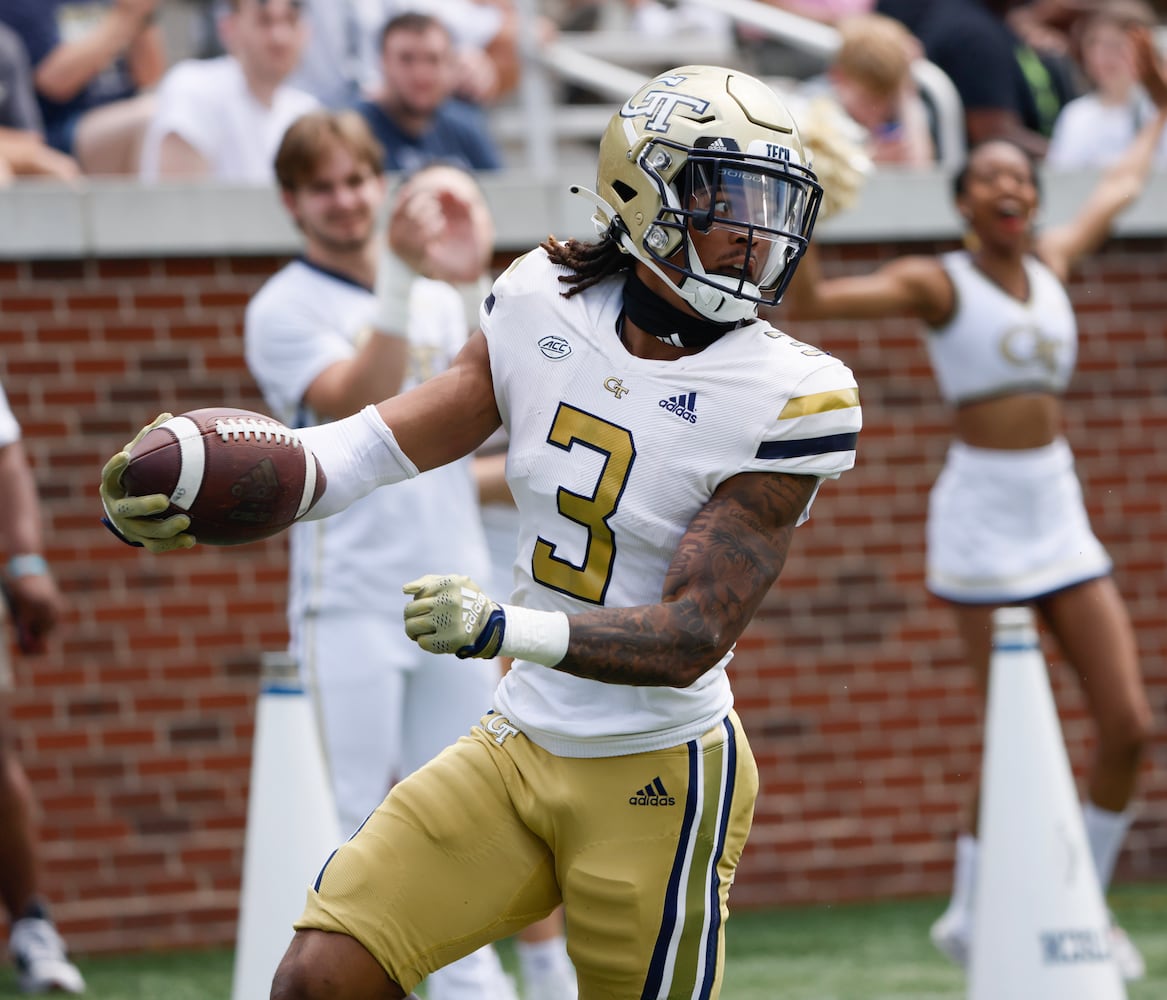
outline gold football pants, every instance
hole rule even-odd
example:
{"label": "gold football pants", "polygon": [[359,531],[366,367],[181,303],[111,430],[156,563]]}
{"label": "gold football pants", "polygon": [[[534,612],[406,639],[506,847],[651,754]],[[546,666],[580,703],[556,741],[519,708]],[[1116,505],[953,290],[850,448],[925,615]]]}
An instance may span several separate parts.
{"label": "gold football pants", "polygon": [[749,831],[757,788],[757,769],[739,721],[733,713],[700,738],[668,749],[616,757],[567,759],[538,748],[502,716],[490,714],[468,735],[396,786],[356,834],[330,857],[311,889],[298,927],[344,933],[361,942],[401,987],[410,992],[428,973],[493,941],[510,935],[564,903],[569,953],[579,976],[580,1000],[716,998],[720,991],[728,892]]}

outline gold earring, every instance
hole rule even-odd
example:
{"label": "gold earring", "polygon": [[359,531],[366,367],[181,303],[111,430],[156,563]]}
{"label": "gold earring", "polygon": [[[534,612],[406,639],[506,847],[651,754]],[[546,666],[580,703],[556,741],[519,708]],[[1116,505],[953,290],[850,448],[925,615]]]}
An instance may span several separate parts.
{"label": "gold earring", "polygon": [[966,230],[962,236],[962,242],[965,249],[970,253],[976,254],[982,247],[982,243],[978,235],[973,230]]}

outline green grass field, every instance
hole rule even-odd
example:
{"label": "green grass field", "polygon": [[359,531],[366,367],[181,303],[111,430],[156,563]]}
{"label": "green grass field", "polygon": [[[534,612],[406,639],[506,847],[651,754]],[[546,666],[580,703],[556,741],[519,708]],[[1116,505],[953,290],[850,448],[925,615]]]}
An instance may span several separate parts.
{"label": "green grass field", "polygon": [[[923,900],[733,914],[727,929],[727,965],[722,1000],[963,1000],[963,974],[934,952],[927,938],[927,927],[944,906],[942,900]],[[78,961],[88,981],[90,1000],[230,1000],[232,953],[228,950],[213,951],[85,958]],[[1149,973],[1143,981],[1128,986],[1128,1000],[1161,1000],[1167,996],[1167,885],[1121,886],[1110,895],[1113,908],[1145,956]],[[11,971],[0,969],[0,998],[19,997]],[[513,967],[513,953],[504,941],[503,960]]]}

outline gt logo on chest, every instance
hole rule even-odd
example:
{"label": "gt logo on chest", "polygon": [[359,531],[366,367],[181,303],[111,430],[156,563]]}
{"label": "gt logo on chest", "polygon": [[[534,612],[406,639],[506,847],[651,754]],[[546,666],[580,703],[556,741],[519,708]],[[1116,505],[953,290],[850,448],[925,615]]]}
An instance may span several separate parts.
{"label": "gt logo on chest", "polygon": [[614,395],[619,400],[631,391],[625,386],[620,378],[614,376],[610,376],[603,382],[603,387]]}

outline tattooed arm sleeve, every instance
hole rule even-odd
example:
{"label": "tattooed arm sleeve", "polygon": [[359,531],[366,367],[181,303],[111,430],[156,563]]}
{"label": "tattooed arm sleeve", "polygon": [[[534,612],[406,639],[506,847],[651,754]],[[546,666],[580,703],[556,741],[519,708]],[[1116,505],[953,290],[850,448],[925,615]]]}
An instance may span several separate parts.
{"label": "tattooed arm sleeve", "polygon": [[688,686],[724,656],[743,632],[783,567],[796,523],[814,494],[817,477],[776,473],[742,473],[725,480],[689,526],[670,565],[660,603],[622,609],[607,608],[572,616],[569,649],[555,669],[608,683],[654,686]]}

